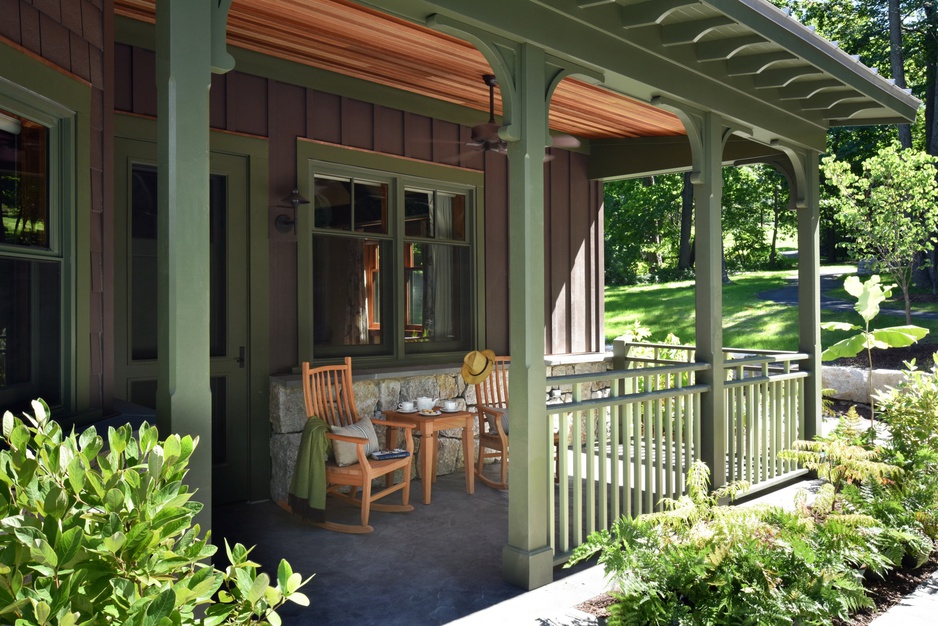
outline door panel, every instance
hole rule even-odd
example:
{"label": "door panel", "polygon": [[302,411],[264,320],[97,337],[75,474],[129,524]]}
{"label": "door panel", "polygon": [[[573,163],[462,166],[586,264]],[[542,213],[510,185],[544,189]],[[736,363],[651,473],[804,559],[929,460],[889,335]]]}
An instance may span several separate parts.
{"label": "door panel", "polygon": [[[247,194],[247,158],[213,152],[211,156],[209,253],[210,259],[210,385],[212,396],[213,501],[217,504],[245,499],[248,483],[248,448],[249,368],[245,347],[249,345]],[[157,340],[157,181],[155,143],[120,138],[116,143],[117,164],[116,213],[116,279],[118,287],[115,303],[116,347],[116,396],[143,406],[155,408],[158,365]]]}

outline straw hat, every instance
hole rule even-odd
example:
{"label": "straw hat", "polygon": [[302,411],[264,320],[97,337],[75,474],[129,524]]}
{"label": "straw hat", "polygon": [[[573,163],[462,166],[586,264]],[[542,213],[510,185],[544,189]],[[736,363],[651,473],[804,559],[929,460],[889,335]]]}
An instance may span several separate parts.
{"label": "straw hat", "polygon": [[462,368],[462,376],[467,384],[477,384],[488,378],[494,364],[495,354],[492,350],[484,350],[482,351],[472,351],[465,356]]}

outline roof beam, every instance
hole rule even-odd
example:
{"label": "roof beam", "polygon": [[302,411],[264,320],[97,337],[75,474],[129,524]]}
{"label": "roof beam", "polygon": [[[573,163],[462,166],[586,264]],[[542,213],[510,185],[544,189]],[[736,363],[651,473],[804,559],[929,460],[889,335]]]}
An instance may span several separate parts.
{"label": "roof beam", "polygon": [[578,7],[582,9],[593,8],[593,7],[615,3],[616,0],[577,0]]}
{"label": "roof beam", "polygon": [[877,108],[877,104],[868,100],[861,102],[853,102],[840,104],[832,107],[823,112],[822,116],[825,120],[846,119],[863,110]]}
{"label": "roof beam", "polygon": [[841,87],[843,83],[835,79],[817,79],[795,82],[795,83],[779,89],[779,96],[781,100],[794,100],[810,98],[822,90],[834,87]]}
{"label": "roof beam", "polygon": [[860,98],[864,98],[865,106],[869,107],[872,103],[861,94],[851,89],[837,91],[827,92],[817,95],[807,100],[801,104],[802,110],[809,111],[822,111],[830,108],[847,100]]}
{"label": "roof beam", "polygon": [[811,66],[797,66],[799,67],[783,68],[772,70],[766,70],[755,77],[755,86],[757,89],[764,88],[774,88],[783,87],[796,80],[803,77],[821,73],[821,71]]}
{"label": "roof beam", "polygon": [[701,20],[693,20],[661,26],[661,39],[663,45],[668,46],[696,43],[706,34],[717,28],[734,24],[734,21],[725,16],[720,16]]}
{"label": "roof beam", "polygon": [[731,58],[727,60],[727,73],[731,76],[749,75],[758,74],[764,71],[771,65],[778,62],[792,60],[796,58],[790,53],[782,51],[764,53],[738,56]]}
{"label": "roof beam", "polygon": [[677,9],[698,4],[698,0],[648,0],[640,3],[621,7],[622,26],[626,29],[659,24],[671,13]]}
{"label": "roof beam", "polygon": [[734,37],[701,42],[697,44],[697,58],[698,62],[715,61],[729,59],[730,57],[749,46],[766,43],[766,39],[758,35],[752,34]]}

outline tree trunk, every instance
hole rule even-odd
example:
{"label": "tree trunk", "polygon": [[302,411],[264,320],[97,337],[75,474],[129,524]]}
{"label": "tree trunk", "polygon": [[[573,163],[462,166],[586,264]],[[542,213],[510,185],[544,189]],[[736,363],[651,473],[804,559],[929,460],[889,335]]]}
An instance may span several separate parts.
{"label": "tree trunk", "polygon": [[938,42],[934,39],[938,33],[938,11],[932,3],[925,3],[924,10],[926,21],[925,27],[927,31],[925,39],[926,56],[925,71],[926,82],[925,99],[925,119],[926,143],[925,148],[926,152],[932,155],[938,155],[938,132],[935,132],[938,121],[935,114],[936,98],[936,90],[938,90],[938,80],[936,80],[936,58],[938,58]]}
{"label": "tree trunk", "polygon": [[773,185],[773,225],[769,263],[769,267],[774,269],[777,265],[777,241],[780,217],[779,196],[778,185]]}
{"label": "tree trunk", "polygon": [[684,174],[682,196],[681,222],[680,235],[678,270],[687,270],[691,268],[693,264],[693,258],[691,242],[691,234],[693,222],[693,198],[694,192],[690,172]]}
{"label": "tree trunk", "polygon": [[[906,89],[906,83],[904,65],[904,57],[902,47],[902,32],[899,0],[888,0],[888,13],[890,48],[890,61],[892,76],[897,86]],[[899,140],[903,149],[910,149],[912,145],[911,130],[909,124],[899,124],[898,128]]]}

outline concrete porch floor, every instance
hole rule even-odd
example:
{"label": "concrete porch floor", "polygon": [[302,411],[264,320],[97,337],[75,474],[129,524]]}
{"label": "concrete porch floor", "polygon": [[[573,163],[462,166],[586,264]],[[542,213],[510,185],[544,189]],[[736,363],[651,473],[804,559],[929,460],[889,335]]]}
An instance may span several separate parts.
{"label": "concrete porch floor", "polygon": [[[507,542],[508,494],[477,483],[474,496],[466,493],[463,471],[440,477],[433,487],[431,505],[421,504],[419,479],[412,482],[410,501],[416,509],[408,513],[372,512],[369,524],[376,530],[369,535],[351,535],[323,530],[307,523],[270,502],[217,506],[213,512],[213,539],[221,546],[219,566],[226,565],[222,540],[257,546],[250,556],[274,579],[279,561],[285,557],[297,573],[316,576],[303,589],[312,602],[308,608],[289,604],[279,611],[285,625],[311,625],[444,624],[473,614],[526,593],[502,579],[501,554]],[[330,499],[327,520],[358,523],[358,509]],[[555,581],[588,568],[582,566],[570,569],[554,568]],[[587,598],[571,594],[570,607]],[[388,497],[388,502],[400,502],[398,493]]]}

